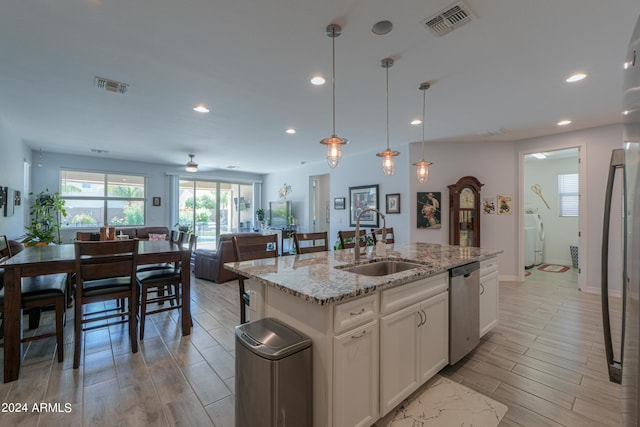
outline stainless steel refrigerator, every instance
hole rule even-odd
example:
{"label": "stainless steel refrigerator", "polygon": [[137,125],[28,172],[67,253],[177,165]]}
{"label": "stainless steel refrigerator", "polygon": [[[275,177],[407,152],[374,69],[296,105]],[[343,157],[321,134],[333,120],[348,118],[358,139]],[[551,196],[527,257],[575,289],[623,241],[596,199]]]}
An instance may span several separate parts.
{"label": "stainless steel refrigerator", "polygon": [[[624,147],[620,150],[614,150],[610,167],[605,204],[605,224],[603,229],[602,286],[603,323],[605,335],[605,346],[611,381],[621,383],[621,409],[623,426],[639,426],[640,394],[640,239],[640,17],[631,38],[624,66],[624,88],[623,92],[624,120]],[[612,343],[609,318],[607,269],[608,261],[608,248],[610,241],[608,237],[609,229],[608,219],[617,212],[611,205],[613,182],[616,175],[615,171],[623,169],[624,215],[624,245],[622,291],[623,299],[622,308],[623,312],[622,323],[621,349],[616,356]]]}

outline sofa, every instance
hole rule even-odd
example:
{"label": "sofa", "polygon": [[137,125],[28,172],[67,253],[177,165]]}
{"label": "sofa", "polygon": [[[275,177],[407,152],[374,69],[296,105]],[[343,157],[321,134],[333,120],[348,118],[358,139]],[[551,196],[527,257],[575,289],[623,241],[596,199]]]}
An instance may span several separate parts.
{"label": "sofa", "polygon": [[236,261],[233,245],[233,236],[261,236],[261,233],[231,233],[221,235],[218,241],[217,250],[199,249],[195,251],[195,277],[212,281],[216,283],[223,283],[232,280],[237,279],[238,275],[224,268],[224,263]]}
{"label": "sofa", "polygon": [[158,226],[144,226],[142,227],[120,228],[116,228],[116,235],[124,234],[129,236],[130,239],[137,238],[143,240],[148,240],[150,234],[164,234],[168,240],[170,233],[168,227]]}

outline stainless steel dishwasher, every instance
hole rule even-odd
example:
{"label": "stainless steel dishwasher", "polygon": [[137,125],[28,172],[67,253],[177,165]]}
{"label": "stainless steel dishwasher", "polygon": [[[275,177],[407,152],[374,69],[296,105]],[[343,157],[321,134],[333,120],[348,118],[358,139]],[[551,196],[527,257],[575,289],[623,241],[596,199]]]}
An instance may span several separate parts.
{"label": "stainless steel dishwasher", "polygon": [[451,269],[450,273],[449,296],[449,365],[455,364],[478,345],[479,341],[479,262],[473,262]]}

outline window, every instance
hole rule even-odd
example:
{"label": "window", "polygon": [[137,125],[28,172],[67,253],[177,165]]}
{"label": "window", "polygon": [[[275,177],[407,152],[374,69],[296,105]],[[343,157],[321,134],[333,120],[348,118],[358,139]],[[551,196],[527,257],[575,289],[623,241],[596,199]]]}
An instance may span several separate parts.
{"label": "window", "polygon": [[178,220],[180,225],[193,230],[198,237],[197,242],[198,248],[206,248],[215,249],[217,239],[220,234],[249,231],[253,229],[253,188],[252,184],[245,184],[185,179],[181,179],[179,183],[178,206]]}
{"label": "window", "polygon": [[578,174],[565,174],[561,175],[558,175],[558,185],[559,207],[559,217],[578,217],[579,211],[579,178]]}
{"label": "window", "polygon": [[67,216],[62,219],[63,228],[97,227],[106,223],[116,226],[134,226],[145,225],[145,177],[141,176],[116,174],[108,174],[96,172],[68,171],[63,170],[60,173],[60,193],[65,202]]}

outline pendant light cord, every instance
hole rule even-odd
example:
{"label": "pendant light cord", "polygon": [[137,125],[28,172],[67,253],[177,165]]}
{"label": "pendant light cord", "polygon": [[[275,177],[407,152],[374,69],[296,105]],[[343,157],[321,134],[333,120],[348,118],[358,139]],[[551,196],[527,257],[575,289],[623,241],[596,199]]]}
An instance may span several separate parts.
{"label": "pendant light cord", "polygon": [[336,128],[335,124],[336,120],[336,105],[335,100],[336,96],[335,95],[336,91],[335,84],[335,40],[336,36],[335,31],[335,27],[332,28],[332,79],[333,97],[332,101],[333,111],[333,136],[337,135],[335,129]]}
{"label": "pendant light cord", "polygon": [[388,151],[389,149],[389,68],[390,64],[387,64],[386,69],[386,145]]}
{"label": "pendant light cord", "polygon": [[422,133],[421,154],[421,161],[425,162],[424,161],[424,153],[425,135],[426,107],[426,89],[423,89],[423,114],[422,129]]}

